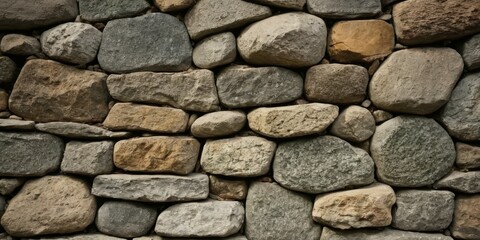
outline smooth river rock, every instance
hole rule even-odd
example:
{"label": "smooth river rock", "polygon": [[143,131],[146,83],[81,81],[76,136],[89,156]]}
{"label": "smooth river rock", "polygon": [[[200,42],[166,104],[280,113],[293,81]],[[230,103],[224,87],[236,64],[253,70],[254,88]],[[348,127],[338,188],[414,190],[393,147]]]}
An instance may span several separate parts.
{"label": "smooth river rock", "polygon": [[336,19],[368,18],[377,15],[382,12],[380,0],[358,0],[354,1],[346,0],[307,0],[307,8],[310,13],[314,14],[323,18]]}
{"label": "smooth river rock", "polygon": [[244,112],[238,111],[218,111],[216,112],[208,113],[200,117],[194,121],[191,127],[191,131],[193,136],[201,138],[207,138],[224,136],[231,135],[238,132],[243,128],[247,121],[247,118]]}

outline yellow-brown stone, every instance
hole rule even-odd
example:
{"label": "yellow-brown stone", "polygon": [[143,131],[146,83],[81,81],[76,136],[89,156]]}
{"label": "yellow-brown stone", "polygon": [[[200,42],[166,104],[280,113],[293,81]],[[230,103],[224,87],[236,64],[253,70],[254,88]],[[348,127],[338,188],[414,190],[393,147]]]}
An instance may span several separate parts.
{"label": "yellow-brown stone", "polygon": [[194,4],[195,4],[195,0],[155,0],[154,3],[162,12],[169,12],[181,10],[188,8]]}
{"label": "yellow-brown stone", "polygon": [[8,109],[8,98],[9,96],[6,91],[0,89],[0,111],[3,111]]}
{"label": "yellow-brown stone", "polygon": [[244,200],[247,194],[248,189],[246,181],[238,180],[232,180],[219,177],[210,174],[209,179],[209,184],[210,194],[223,200]]}
{"label": "yellow-brown stone", "polygon": [[480,195],[464,195],[458,196],[455,200],[455,208],[453,221],[450,228],[453,236],[459,239],[480,239]]}

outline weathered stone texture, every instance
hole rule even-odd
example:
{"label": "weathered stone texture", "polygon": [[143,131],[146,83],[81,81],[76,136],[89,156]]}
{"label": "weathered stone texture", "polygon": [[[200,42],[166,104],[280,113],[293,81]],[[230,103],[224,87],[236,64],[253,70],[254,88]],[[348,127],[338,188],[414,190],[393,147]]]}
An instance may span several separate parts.
{"label": "weathered stone texture", "polygon": [[340,19],[348,19],[359,18],[372,17],[380,13],[381,13],[381,5],[380,0],[358,0],[354,1],[346,0],[307,0],[307,8],[310,13],[314,14],[323,18]]}
{"label": "weathered stone texture", "polygon": [[232,180],[220,177],[213,175],[209,175],[210,194],[223,200],[244,200],[247,194],[248,188],[246,181],[238,180]]}
{"label": "weathered stone texture", "polygon": [[79,9],[81,18],[90,22],[97,22],[120,18],[132,17],[140,14],[148,9],[149,5],[147,1],[143,0],[130,0],[126,1],[122,0],[105,0],[101,1],[91,0],[79,0]]}
{"label": "weathered stone texture", "polygon": [[479,168],[480,166],[480,148],[479,146],[471,145],[459,142],[455,143],[456,149],[456,154],[457,152],[456,161],[456,165],[460,168],[464,168],[468,169],[473,168]]}
{"label": "weathered stone texture", "polygon": [[63,173],[67,173],[91,176],[94,176],[102,174],[107,174],[112,172],[114,168],[113,163],[113,151],[114,143],[110,141],[90,142],[71,141],[66,144],[66,146],[61,165],[61,170]]}
{"label": "weathered stone texture", "polygon": [[100,127],[95,126],[86,124],[71,122],[51,122],[47,123],[39,123],[34,126],[37,130],[61,136],[69,138],[78,139],[97,139],[120,138],[125,138],[131,135],[129,132],[113,132]]}
{"label": "weathered stone texture", "polygon": [[200,117],[194,121],[191,127],[191,131],[193,136],[201,138],[216,137],[225,136],[230,135],[236,133],[242,129],[246,123],[247,118],[244,112],[238,111],[219,111],[206,114]]}
{"label": "weathered stone texture", "polygon": [[154,0],[154,4],[163,12],[169,12],[182,10],[190,7],[196,3],[196,0]]}
{"label": "weathered stone texture", "polygon": [[454,171],[434,184],[433,187],[437,189],[448,189],[452,190],[456,192],[469,193],[473,194],[476,193],[480,193],[480,171],[461,172],[457,171]]}
{"label": "weathered stone texture", "polygon": [[201,68],[212,68],[231,63],[236,60],[237,53],[236,40],[234,35],[230,32],[225,32],[227,33],[222,33],[211,36],[204,39],[197,44],[193,50],[192,57],[193,61],[195,65]]}
{"label": "weathered stone texture", "polygon": [[346,140],[356,142],[360,142],[364,141],[368,139],[374,134],[376,127],[374,118],[368,109],[354,105],[350,106],[340,113],[338,117],[332,125],[331,130],[330,130],[332,134]]}
{"label": "weathered stone texture", "polygon": [[358,230],[352,230],[348,231],[342,230],[337,230],[333,228],[325,227],[322,232],[320,240],[381,240],[379,239],[397,240],[453,240],[453,238],[449,236],[446,236],[440,233],[421,233],[417,232],[403,231],[392,229],[387,228],[383,230],[364,230],[366,229]]}
{"label": "weathered stone texture", "polygon": [[18,34],[9,34],[1,38],[0,48],[1,52],[14,55],[21,55],[26,56],[41,53],[41,47],[40,43],[36,38],[29,36]]}
{"label": "weathered stone texture", "polygon": [[480,238],[480,228],[477,226],[480,226],[480,195],[476,194],[477,195],[461,195],[456,197],[455,202],[455,209],[453,221],[450,230],[453,236],[457,238],[464,239],[471,239],[471,240]]}
{"label": "weathered stone texture", "polygon": [[284,8],[296,10],[302,10],[306,2],[306,0],[253,0],[251,1],[257,3],[261,4],[268,5],[281,8]]}

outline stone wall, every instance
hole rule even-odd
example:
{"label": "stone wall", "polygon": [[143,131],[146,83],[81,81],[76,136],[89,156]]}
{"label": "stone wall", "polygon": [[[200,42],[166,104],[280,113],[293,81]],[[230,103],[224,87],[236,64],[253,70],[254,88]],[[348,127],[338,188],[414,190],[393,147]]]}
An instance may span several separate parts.
{"label": "stone wall", "polygon": [[226,0],[0,0],[0,239],[52,239],[99,240],[122,239],[149,240],[182,239],[277,240],[421,240],[480,239],[480,0]]}

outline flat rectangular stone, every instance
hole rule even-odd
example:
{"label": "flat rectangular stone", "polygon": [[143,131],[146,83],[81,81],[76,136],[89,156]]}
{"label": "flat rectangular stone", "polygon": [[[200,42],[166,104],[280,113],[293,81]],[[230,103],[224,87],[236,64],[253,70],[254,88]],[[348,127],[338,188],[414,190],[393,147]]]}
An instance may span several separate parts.
{"label": "flat rectangular stone", "polygon": [[195,173],[187,176],[163,175],[136,175],[122,174],[100,175],[95,178],[92,187],[92,194],[96,196],[101,197],[147,202],[176,202],[202,200],[208,198],[209,188],[209,183],[208,176],[204,174],[199,174]]}

